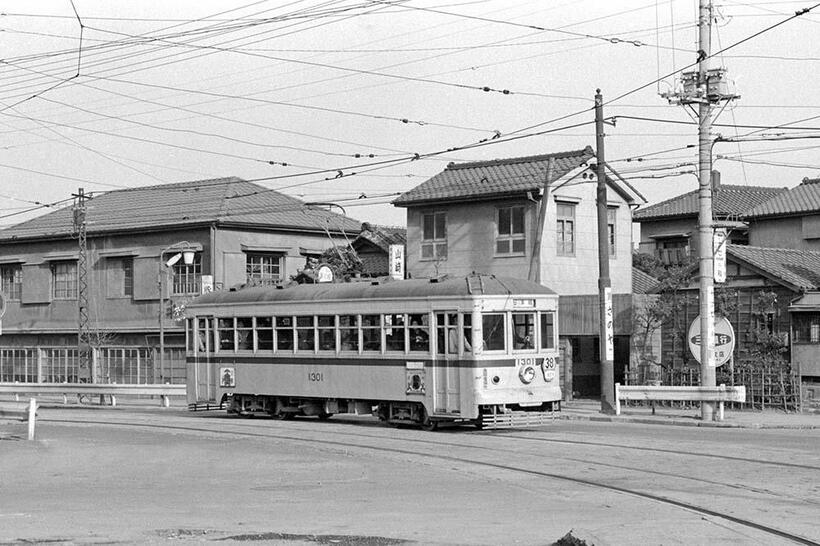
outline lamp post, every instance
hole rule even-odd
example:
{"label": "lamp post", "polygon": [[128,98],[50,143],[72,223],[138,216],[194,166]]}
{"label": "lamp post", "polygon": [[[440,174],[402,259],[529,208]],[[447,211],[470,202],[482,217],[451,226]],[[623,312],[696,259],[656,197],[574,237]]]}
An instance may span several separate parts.
{"label": "lamp post", "polygon": [[[164,331],[164,317],[165,313],[164,306],[165,301],[164,294],[164,286],[163,279],[167,272],[167,268],[173,267],[181,258],[186,265],[192,265],[194,261],[196,249],[187,241],[180,241],[162,249],[160,252],[158,264],[158,276],[159,306],[158,316],[159,332],[159,353],[160,373],[163,374],[165,370],[164,366],[165,354]],[[172,251],[176,253],[164,262],[164,256]]]}

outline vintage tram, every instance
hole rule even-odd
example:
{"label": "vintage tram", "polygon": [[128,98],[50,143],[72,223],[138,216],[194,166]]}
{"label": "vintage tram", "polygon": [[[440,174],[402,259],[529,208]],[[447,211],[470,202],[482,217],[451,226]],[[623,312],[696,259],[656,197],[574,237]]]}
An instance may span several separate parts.
{"label": "vintage tram", "polygon": [[284,419],[301,414],[325,419],[336,413],[374,414],[389,424],[416,424],[431,430],[444,422],[471,423],[479,427],[494,428],[538,425],[551,420],[561,401],[557,340],[557,295],[547,287],[526,280],[474,274],[466,277],[311,284],[243,288],[213,292],[195,299],[186,306],[188,402],[191,407],[225,405],[230,413],[242,415],[265,414]]}

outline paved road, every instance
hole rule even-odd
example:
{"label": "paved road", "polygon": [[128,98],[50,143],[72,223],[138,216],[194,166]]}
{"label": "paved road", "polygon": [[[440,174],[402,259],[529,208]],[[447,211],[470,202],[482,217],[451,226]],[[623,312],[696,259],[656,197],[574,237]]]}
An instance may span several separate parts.
{"label": "paved road", "polygon": [[552,426],[533,430],[476,432],[468,428],[438,433],[386,428],[364,419],[303,420],[232,419],[216,413],[86,408],[42,410],[35,443],[9,437],[24,432],[23,425],[0,422],[0,543],[41,542],[83,544],[108,543],[163,543],[382,544],[550,544],[570,531],[596,544],[767,544],[820,543],[816,516],[820,509],[820,430],[711,429],[559,420]]}

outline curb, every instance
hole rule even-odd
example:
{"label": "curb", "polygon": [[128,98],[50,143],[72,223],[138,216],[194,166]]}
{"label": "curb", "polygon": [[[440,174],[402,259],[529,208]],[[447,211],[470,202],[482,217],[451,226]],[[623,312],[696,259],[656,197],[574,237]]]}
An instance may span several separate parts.
{"label": "curb", "polygon": [[758,423],[714,422],[706,422],[691,420],[673,419],[664,419],[641,417],[593,415],[581,415],[563,414],[558,418],[562,420],[578,420],[594,422],[626,423],[639,424],[681,426],[709,428],[758,429],[812,430],[820,429],[820,425],[778,425]]}

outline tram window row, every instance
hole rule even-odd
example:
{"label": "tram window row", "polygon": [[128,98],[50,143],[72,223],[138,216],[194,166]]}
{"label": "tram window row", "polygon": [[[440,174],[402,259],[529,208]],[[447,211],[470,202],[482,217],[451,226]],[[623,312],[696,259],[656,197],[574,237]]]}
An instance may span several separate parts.
{"label": "tram window row", "polygon": [[[219,318],[203,317],[188,320],[189,351],[205,352],[310,353],[400,354],[427,353],[458,355],[471,354],[474,341],[472,322],[473,317],[471,313],[437,312],[432,315],[434,323],[432,329],[435,342],[431,341],[430,314],[394,313],[382,314],[244,316]],[[482,313],[482,352],[506,353],[510,347],[514,352],[535,352],[539,349],[554,350],[556,346],[555,312],[510,312]]]}

